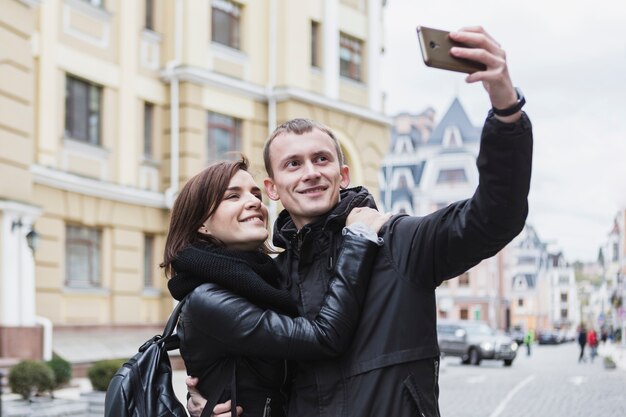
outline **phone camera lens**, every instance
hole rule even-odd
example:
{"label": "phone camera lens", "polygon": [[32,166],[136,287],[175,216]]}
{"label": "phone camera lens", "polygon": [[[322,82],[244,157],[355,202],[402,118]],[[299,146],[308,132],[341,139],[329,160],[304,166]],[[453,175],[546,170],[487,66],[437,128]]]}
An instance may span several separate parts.
{"label": "phone camera lens", "polygon": [[435,42],[431,40],[429,43],[430,48],[433,49],[437,48],[438,46]]}

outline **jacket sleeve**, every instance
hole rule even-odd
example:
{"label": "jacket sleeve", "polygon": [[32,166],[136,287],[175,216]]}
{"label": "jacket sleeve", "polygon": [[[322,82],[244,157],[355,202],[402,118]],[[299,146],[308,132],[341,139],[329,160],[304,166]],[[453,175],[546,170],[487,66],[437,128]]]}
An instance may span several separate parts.
{"label": "jacket sleeve", "polygon": [[524,226],[528,211],[527,197],[530,185],[532,158],[532,128],[529,118],[523,113],[521,120],[513,124],[502,123],[492,116],[488,118],[483,129],[477,164],[479,175],[479,184],[473,196],[466,200],[457,202],[424,217],[400,216],[394,218],[382,232],[385,240],[385,250],[400,273],[418,285],[434,288],[444,280],[458,276],[483,260],[494,255],[519,234]]}
{"label": "jacket sleeve", "polygon": [[207,338],[215,340],[223,346],[225,354],[234,355],[262,356],[272,358],[307,360],[339,355],[349,346],[360,317],[361,308],[367,291],[372,265],[378,250],[378,244],[366,239],[352,235],[345,235],[334,271],[335,276],[331,280],[322,306],[317,316],[312,320],[301,317],[292,317],[259,307],[241,296],[215,285],[205,286],[206,291],[202,293],[194,293],[187,302],[188,315],[195,331],[203,333]]}

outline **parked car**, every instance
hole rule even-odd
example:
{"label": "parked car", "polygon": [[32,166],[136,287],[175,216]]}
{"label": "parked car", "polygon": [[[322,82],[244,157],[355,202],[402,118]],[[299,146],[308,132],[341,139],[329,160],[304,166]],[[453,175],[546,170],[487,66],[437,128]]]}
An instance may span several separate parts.
{"label": "parked car", "polygon": [[523,344],[526,332],[524,330],[521,325],[516,325],[511,328],[510,335],[513,340],[518,344],[518,346]]}
{"label": "parked car", "polygon": [[439,346],[442,354],[446,356],[460,357],[463,364],[479,365],[482,360],[502,360],[505,366],[511,366],[517,354],[518,345],[511,337],[493,329],[485,323],[476,321],[459,321],[439,320],[437,325]]}
{"label": "parked car", "polygon": [[539,332],[538,339],[538,343],[541,345],[554,345],[562,343],[562,338],[558,331],[550,330],[544,330]]}

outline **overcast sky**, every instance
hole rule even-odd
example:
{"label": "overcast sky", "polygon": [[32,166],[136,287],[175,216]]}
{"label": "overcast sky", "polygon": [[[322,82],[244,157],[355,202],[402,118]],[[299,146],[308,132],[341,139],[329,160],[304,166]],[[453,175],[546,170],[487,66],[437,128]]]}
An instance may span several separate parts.
{"label": "overcast sky", "polygon": [[622,0],[529,0],[521,1],[487,0],[388,0],[385,12],[385,55],[382,73],[387,113],[391,115],[403,111],[417,113],[433,106],[439,120],[454,98],[458,97],[475,125],[482,125],[490,105],[482,84],[466,84],[463,74],[425,67],[421,59],[415,28],[420,25],[453,31],[464,26],[482,25],[506,50],[512,82],[521,88],[527,99],[526,110],[534,126],[534,157],[528,223],[533,225],[542,240],[554,243],[563,250],[566,260],[596,260],[599,246],[605,242],[619,208],[626,207],[626,3]]}

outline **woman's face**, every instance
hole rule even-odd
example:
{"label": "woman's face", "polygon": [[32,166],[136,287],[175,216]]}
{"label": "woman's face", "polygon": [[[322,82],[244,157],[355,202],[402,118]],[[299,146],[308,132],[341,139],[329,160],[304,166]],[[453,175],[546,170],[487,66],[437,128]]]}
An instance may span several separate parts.
{"label": "woman's face", "polygon": [[252,177],[247,171],[239,170],[230,181],[227,189],[217,209],[211,217],[205,221],[198,231],[204,234],[209,234],[224,243],[228,249],[245,250],[256,250],[263,244],[268,237],[267,222],[268,212],[266,207],[262,202],[262,194]]}

